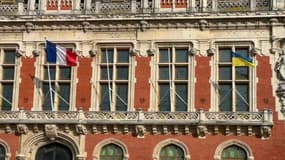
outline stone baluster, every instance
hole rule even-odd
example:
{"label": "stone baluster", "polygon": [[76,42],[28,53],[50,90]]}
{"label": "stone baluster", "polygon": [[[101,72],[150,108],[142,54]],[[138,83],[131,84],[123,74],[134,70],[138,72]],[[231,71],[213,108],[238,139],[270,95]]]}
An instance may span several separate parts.
{"label": "stone baluster", "polygon": [[136,13],[136,0],[131,0],[130,4],[131,2],[131,13]]}
{"label": "stone baluster", "polygon": [[73,12],[78,13],[80,12],[80,8],[81,0],[73,0]]}
{"label": "stone baluster", "polygon": [[40,12],[43,13],[47,10],[46,9],[47,0],[40,0],[39,3],[40,1],[39,8]]}
{"label": "stone baluster", "polygon": [[23,15],[24,13],[24,0],[18,0],[18,4],[17,2],[18,8],[18,13],[19,15]]}
{"label": "stone baluster", "polygon": [[30,0],[28,4],[28,12],[29,14],[33,14],[35,10],[35,0]]}
{"label": "stone baluster", "polygon": [[272,10],[284,10],[284,6],[285,4],[284,0],[271,0]]}
{"label": "stone baluster", "polygon": [[89,13],[91,9],[91,6],[92,0],[85,0],[84,3],[84,8],[87,13]]}
{"label": "stone baluster", "polygon": [[256,9],[256,0],[250,0],[250,9],[251,11],[255,11]]}

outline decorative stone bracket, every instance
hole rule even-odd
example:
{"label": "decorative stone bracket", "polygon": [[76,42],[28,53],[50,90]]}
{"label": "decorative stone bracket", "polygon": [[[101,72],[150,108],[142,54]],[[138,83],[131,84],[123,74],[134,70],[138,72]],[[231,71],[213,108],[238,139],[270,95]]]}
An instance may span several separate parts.
{"label": "decorative stone bracket", "polygon": [[55,140],[55,139],[58,135],[57,130],[57,126],[53,124],[47,124],[49,125],[45,125],[45,133],[47,137],[51,140]]}

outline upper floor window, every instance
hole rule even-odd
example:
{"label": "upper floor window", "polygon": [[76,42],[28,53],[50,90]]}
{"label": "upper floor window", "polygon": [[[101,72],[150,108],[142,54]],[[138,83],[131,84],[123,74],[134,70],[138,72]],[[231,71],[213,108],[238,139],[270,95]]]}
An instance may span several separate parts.
{"label": "upper floor window", "polygon": [[215,57],[217,62],[217,77],[217,82],[213,82],[213,86],[216,93],[216,97],[217,101],[215,106],[218,106],[217,111],[253,111],[253,100],[254,95],[253,90],[253,84],[254,78],[253,80],[254,67],[246,66],[237,66],[233,65],[232,60],[232,55],[237,54],[245,58],[251,59],[249,52],[249,46],[244,46],[233,45],[229,46],[221,46],[219,47],[217,56]]}
{"label": "upper floor window", "polygon": [[152,92],[156,98],[153,106],[157,106],[155,110],[164,111],[189,111],[192,109],[191,103],[194,101],[189,97],[193,96],[193,86],[191,90],[191,86],[193,85],[193,78],[194,73],[193,64],[193,58],[188,54],[189,50],[188,46],[184,45],[174,45],[162,46],[162,45],[158,47],[158,53],[155,57],[155,73],[154,77],[156,82]]}
{"label": "upper floor window", "polygon": [[17,88],[19,78],[18,73],[19,75],[19,67],[18,67],[20,62],[18,58],[17,57],[16,50],[17,49],[8,47],[6,48],[1,48],[0,51],[0,64],[1,68],[0,69],[0,73],[2,73],[0,76],[0,107],[2,111],[12,110],[16,105],[17,103],[17,92],[18,92]]}
{"label": "upper floor window", "polygon": [[132,81],[133,77],[134,79],[132,58],[130,55],[130,46],[102,46],[100,49],[100,54],[98,55],[96,64],[98,64],[97,68],[99,72],[94,72],[95,78],[98,80],[96,85],[99,87],[94,88],[95,97],[94,102],[97,110],[104,111],[125,111],[130,110],[130,106],[132,106],[132,101],[131,95],[132,97],[131,91],[133,90]]}
{"label": "upper floor window", "polygon": [[[39,106],[38,110],[55,110],[53,111],[62,110],[75,110],[75,98],[72,98],[75,93],[75,81],[76,67],[72,67],[63,65],[59,65],[54,63],[48,63],[46,59],[46,54],[44,46],[42,46],[42,53],[38,60],[38,66],[36,70],[36,76],[38,80],[36,83],[36,94],[37,100],[35,106]],[[62,46],[71,50],[74,48],[72,45],[65,44]]]}
{"label": "upper floor window", "polygon": [[0,160],[5,160],[6,158],[6,150],[4,146],[0,145]]}
{"label": "upper floor window", "polygon": [[103,147],[102,148],[100,154],[100,160],[123,160],[124,158],[123,152],[122,148],[121,148],[117,145],[113,144],[109,144]]}

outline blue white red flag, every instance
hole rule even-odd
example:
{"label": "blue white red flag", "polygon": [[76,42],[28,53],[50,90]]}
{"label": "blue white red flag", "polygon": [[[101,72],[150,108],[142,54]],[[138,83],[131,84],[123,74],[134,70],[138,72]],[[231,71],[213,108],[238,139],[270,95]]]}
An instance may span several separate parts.
{"label": "blue white red flag", "polygon": [[72,66],[76,66],[77,64],[77,54],[73,51],[65,48],[61,46],[56,44],[49,41],[46,41],[46,50],[47,62],[51,63],[60,64],[58,65]]}

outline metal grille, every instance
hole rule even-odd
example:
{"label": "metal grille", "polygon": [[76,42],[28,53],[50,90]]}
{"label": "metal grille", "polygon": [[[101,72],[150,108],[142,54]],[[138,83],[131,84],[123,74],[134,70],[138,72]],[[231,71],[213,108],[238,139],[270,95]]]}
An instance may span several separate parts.
{"label": "metal grille", "polygon": [[268,0],[256,0],[256,10],[269,10],[270,6],[270,1]]}
{"label": "metal grille", "polygon": [[113,2],[111,3],[102,3],[101,6],[100,10],[101,12],[102,13],[114,14],[118,13],[126,13],[130,12],[131,8],[130,6],[130,2],[119,2],[117,3]]}
{"label": "metal grille", "polygon": [[250,5],[249,0],[218,0],[217,3],[218,4],[217,7],[220,11],[246,11],[250,9]]}

